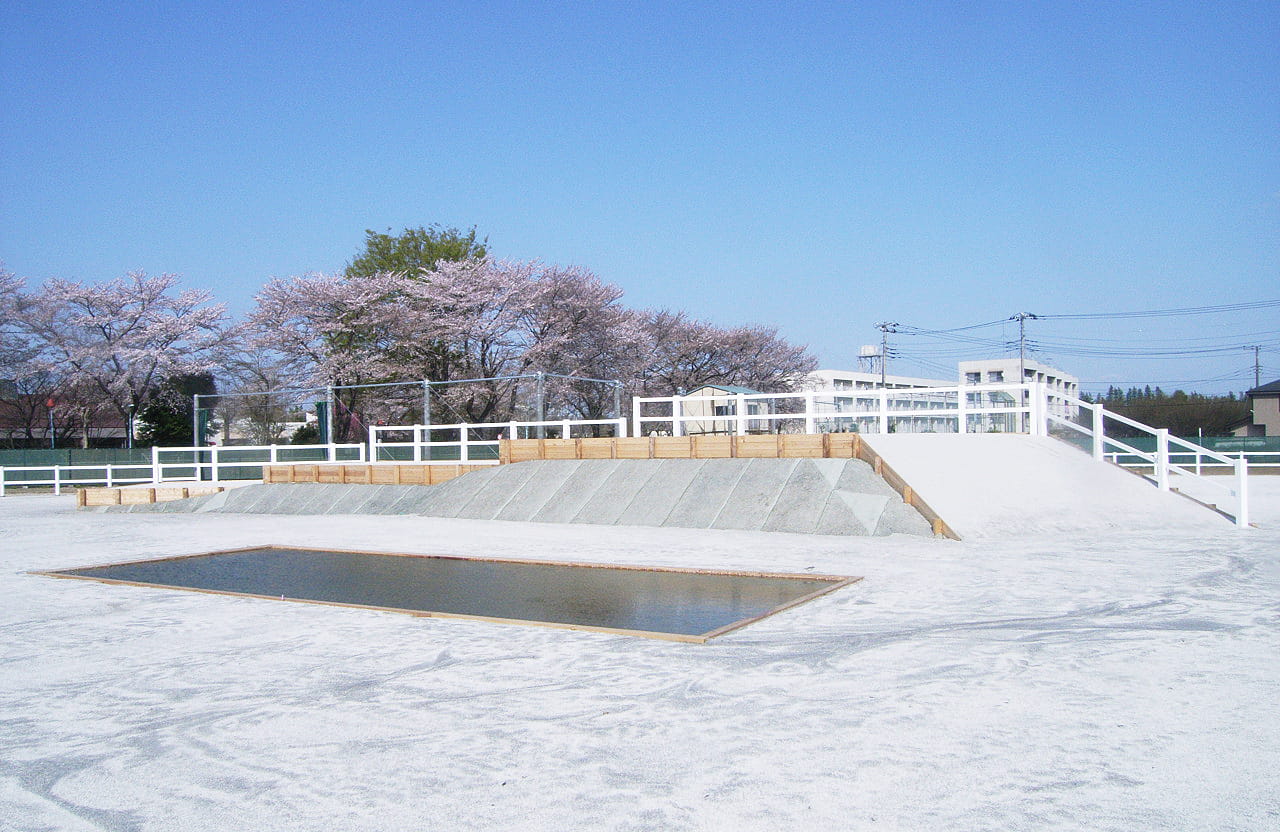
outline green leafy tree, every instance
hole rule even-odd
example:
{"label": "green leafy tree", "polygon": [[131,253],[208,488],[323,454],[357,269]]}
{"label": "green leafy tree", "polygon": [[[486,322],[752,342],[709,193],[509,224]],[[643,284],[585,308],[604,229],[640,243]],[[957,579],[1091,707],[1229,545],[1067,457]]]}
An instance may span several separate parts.
{"label": "green leafy tree", "polygon": [[[1206,436],[1226,436],[1235,424],[1249,415],[1250,405],[1248,399],[1230,394],[1225,396],[1190,393],[1178,390],[1170,394],[1157,387],[1147,385],[1142,388],[1132,387],[1126,391],[1114,386],[1110,387],[1105,395],[1099,398],[1108,410],[1157,428],[1168,428],[1175,436],[1192,437],[1200,433]],[[1109,434],[1120,437],[1145,435],[1143,431],[1120,424],[1110,424],[1107,429]]]}
{"label": "green leafy tree", "polygon": [[156,395],[137,413],[140,422],[139,439],[143,444],[161,446],[189,446],[193,440],[192,414],[193,394],[204,396],[216,393],[216,385],[212,375],[207,373],[172,376],[163,380]]}
{"label": "green leafy tree", "polygon": [[364,277],[383,272],[398,272],[414,277],[423,269],[432,270],[439,261],[459,261],[471,259],[482,259],[488,255],[487,238],[478,241],[475,227],[465,232],[453,227],[445,228],[433,223],[430,227],[406,228],[400,236],[366,230],[365,249],[352,260],[345,272],[347,277]]}

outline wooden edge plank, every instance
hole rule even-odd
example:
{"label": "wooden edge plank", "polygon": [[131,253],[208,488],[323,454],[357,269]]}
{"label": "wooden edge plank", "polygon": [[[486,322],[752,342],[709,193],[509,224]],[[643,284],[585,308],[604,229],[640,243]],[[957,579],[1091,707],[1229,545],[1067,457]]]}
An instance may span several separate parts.
{"label": "wooden edge plank", "polygon": [[873,469],[910,505],[918,511],[930,525],[935,535],[958,541],[962,539],[919,494],[890,466],[882,458],[859,434],[859,439],[855,444],[858,454],[857,458],[872,465]]}
{"label": "wooden edge plank", "polygon": [[829,586],[820,588],[784,603],[763,613],[713,629],[704,634],[708,640],[744,627],[815,599],[864,579],[859,577],[848,577]]}

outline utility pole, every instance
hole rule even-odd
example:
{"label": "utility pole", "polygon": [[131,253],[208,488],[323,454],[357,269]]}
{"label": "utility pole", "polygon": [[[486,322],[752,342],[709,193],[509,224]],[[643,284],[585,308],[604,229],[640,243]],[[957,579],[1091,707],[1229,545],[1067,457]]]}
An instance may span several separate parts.
{"label": "utility pole", "polygon": [[1011,316],[1009,320],[1017,320],[1019,323],[1019,351],[1020,355],[1019,380],[1019,384],[1025,383],[1026,339],[1026,320],[1031,319],[1037,319],[1038,315],[1022,312]]}
{"label": "utility pole", "polygon": [[896,322],[881,322],[875,326],[882,332],[880,362],[881,388],[886,387],[886,367],[888,354],[887,337],[888,333],[897,333],[899,324]]}
{"label": "utility pole", "polygon": [[[1019,324],[1019,352],[1020,356],[1019,369],[1019,378],[1018,382],[1021,386],[1026,384],[1025,364],[1026,360],[1026,320],[1031,319],[1037,319],[1036,315],[1030,313],[1022,312],[1011,316],[1010,320],[1017,320]],[[1029,414],[1023,414],[1020,419],[1023,431],[1027,431],[1029,427]],[[1021,406],[1026,408],[1028,399],[1025,387],[1020,395]]]}
{"label": "utility pole", "polygon": [[1254,388],[1260,387],[1260,355],[1261,345],[1251,345],[1243,347],[1246,350],[1252,350],[1254,353],[1254,373],[1255,379]]}

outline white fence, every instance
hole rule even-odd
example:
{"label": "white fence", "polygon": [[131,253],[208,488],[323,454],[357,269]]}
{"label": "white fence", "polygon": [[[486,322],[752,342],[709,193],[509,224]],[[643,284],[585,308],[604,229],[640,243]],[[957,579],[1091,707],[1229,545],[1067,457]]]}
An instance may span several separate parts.
{"label": "white fence", "polygon": [[[1232,456],[1205,448],[1038,383],[927,388],[813,391],[783,394],[735,394],[633,398],[631,435],[863,432],[868,433],[1025,433],[1056,436],[1083,446],[1099,461],[1115,461],[1150,477],[1160,490],[1170,490],[1179,477],[1224,493],[1231,514],[1238,526],[1248,526],[1248,451]],[[337,445],[180,448],[153,448],[151,463],[33,466],[0,468],[0,497],[8,486],[52,486],[56,494],[66,485],[106,485],[183,480],[217,481],[261,478],[261,465],[283,462],[338,461],[497,464],[499,440],[536,437],[571,438],[575,432],[627,437],[627,418],[597,420],[565,420],[372,427],[367,445]],[[1147,452],[1107,432],[1108,421],[1155,437],[1155,449]],[[1214,473],[1230,470],[1231,478],[1204,476],[1206,467]]]}
{"label": "white fence", "polygon": [[[539,438],[573,438],[576,429],[578,437],[590,431],[591,435],[627,436],[627,419],[584,420],[515,421],[499,423],[462,423],[442,425],[376,426],[370,428],[369,459],[374,462],[413,462],[427,464],[453,464],[461,462],[473,464],[497,464],[500,439]],[[446,438],[436,439],[442,433]]]}
{"label": "white fence", "polygon": [[[1228,513],[1239,526],[1248,526],[1248,459],[1243,455],[1232,457],[1207,449],[1106,410],[1101,404],[1090,403],[1037,383],[928,388],[814,391],[786,394],[735,394],[634,398],[632,422],[635,435],[654,433],[678,436],[693,433],[814,433],[852,430],[864,433],[971,433],[1020,432],[1082,441],[1099,462],[1119,453],[1124,465],[1140,472],[1150,468],[1150,477],[1160,490],[1171,490],[1173,478],[1189,478],[1228,499]],[[1156,437],[1155,451],[1143,451],[1106,432],[1109,420]],[[1206,465],[1230,469],[1232,478],[1202,476]],[[1188,469],[1180,455],[1189,455],[1194,464]]]}
{"label": "white fence", "polygon": [[659,434],[679,436],[688,434],[815,433],[854,431],[864,433],[934,433],[1043,432],[1045,398],[1035,394],[1035,384],[994,384],[957,387],[813,391],[783,394],[728,394],[704,396],[641,397],[633,398],[632,425],[633,435]]}
{"label": "white fence", "polygon": [[262,465],[284,462],[339,461],[364,462],[366,458],[364,444],[336,444],[330,445],[215,446],[203,447],[152,447],[150,462],[0,467],[0,498],[12,487],[52,487],[55,494],[60,494],[63,487],[94,486],[114,487],[120,485],[182,481],[201,481],[215,483],[226,481],[262,479]]}
{"label": "white fence", "polygon": [[[1150,478],[1160,490],[1172,490],[1175,478],[1184,478],[1228,499],[1229,513],[1239,527],[1247,527],[1249,523],[1248,490],[1249,460],[1242,455],[1234,458],[1170,435],[1168,429],[1158,429],[1106,410],[1102,404],[1090,403],[1061,393],[1048,391],[1041,386],[1038,394],[1046,400],[1046,428],[1056,428],[1067,438],[1083,437],[1093,457],[1100,462],[1106,460],[1109,454],[1123,454],[1125,466],[1139,471]],[[1121,439],[1107,433],[1108,422],[1113,422],[1155,437],[1155,451],[1144,451]],[[1228,478],[1203,476],[1205,464],[1230,470],[1234,475]],[[1074,417],[1059,416],[1054,411],[1075,410]],[[1183,461],[1190,457],[1194,460],[1195,469],[1188,468]]]}

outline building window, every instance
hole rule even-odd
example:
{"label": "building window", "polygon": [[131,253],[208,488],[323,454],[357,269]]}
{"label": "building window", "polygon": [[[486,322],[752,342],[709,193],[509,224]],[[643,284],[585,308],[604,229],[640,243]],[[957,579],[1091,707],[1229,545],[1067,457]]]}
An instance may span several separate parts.
{"label": "building window", "polygon": [[1004,383],[1004,376],[1003,371],[998,370],[988,372],[988,380],[992,383]]}
{"label": "building window", "polygon": [[979,384],[981,379],[981,372],[965,372],[965,379],[967,384]]}

